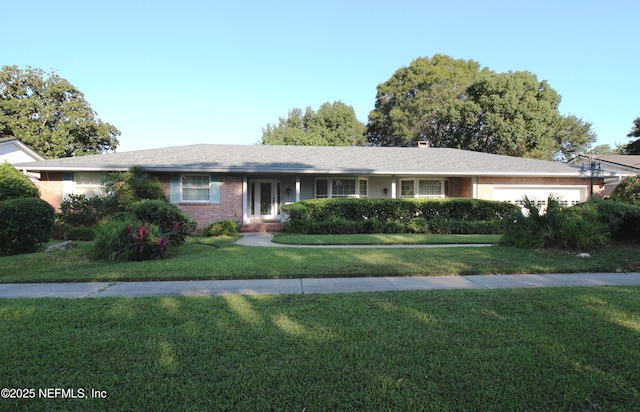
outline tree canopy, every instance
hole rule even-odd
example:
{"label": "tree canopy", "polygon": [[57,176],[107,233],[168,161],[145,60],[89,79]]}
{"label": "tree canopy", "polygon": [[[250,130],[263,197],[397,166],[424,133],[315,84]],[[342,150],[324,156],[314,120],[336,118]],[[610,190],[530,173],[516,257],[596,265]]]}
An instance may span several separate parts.
{"label": "tree canopy", "polygon": [[636,155],[640,154],[640,116],[633,120],[633,126],[631,130],[627,135],[628,138],[638,138],[631,142],[626,145],[626,153],[632,155]]}
{"label": "tree canopy", "polygon": [[280,117],[278,125],[268,124],[262,131],[262,144],[271,145],[301,145],[324,146],[345,146],[362,145],[366,143],[365,130],[365,125],[358,120],[352,107],[339,101],[332,103],[325,103],[321,105],[317,112],[308,106],[303,114],[302,109],[296,108],[289,111],[287,119]]}
{"label": "tree canopy", "polygon": [[621,147],[612,148],[611,145],[607,144],[601,144],[603,145],[598,145],[593,148],[589,151],[595,155],[608,155],[623,154],[625,153],[620,151]]}
{"label": "tree canopy", "polygon": [[[563,117],[556,135],[555,143],[557,147],[553,149],[556,151],[556,160],[567,161],[579,154],[586,152],[591,145],[596,142],[597,137],[591,128],[592,124],[583,120],[572,114]],[[604,145],[598,145],[590,151],[594,153],[597,148],[603,155],[607,149]],[[610,152],[615,153],[614,149],[609,149]]]}
{"label": "tree canopy", "polygon": [[462,122],[462,107],[467,89],[481,72],[479,63],[471,60],[455,60],[449,56],[436,55],[431,59],[424,57],[414,60],[409,66],[398,69],[390,79],[378,85],[374,111],[370,111],[367,134],[369,142],[374,145],[387,146],[411,146],[421,140],[428,140],[435,146],[446,146],[449,137],[458,131],[449,129],[454,124],[447,124],[440,119],[444,117],[458,117]]}
{"label": "tree canopy", "polygon": [[562,97],[545,81],[539,81],[535,75],[527,71],[518,72],[496,73],[471,60],[458,60],[442,55],[436,55],[431,59],[424,57],[414,60],[411,64],[396,71],[389,80],[378,85],[375,106],[368,116],[367,135],[370,144],[382,146],[414,146],[417,141],[428,140],[434,147],[448,147],[514,156],[544,159],[568,159],[587,149],[597,138],[591,130],[591,125],[572,115],[563,118],[557,110]]}
{"label": "tree canopy", "polygon": [[112,125],[99,119],[81,92],[77,88],[54,72],[46,73],[42,70],[29,67],[23,70],[15,66],[4,66],[0,72],[0,136],[17,138],[44,156],[51,158],[68,157],[81,155],[101,153],[116,149],[120,131]]}

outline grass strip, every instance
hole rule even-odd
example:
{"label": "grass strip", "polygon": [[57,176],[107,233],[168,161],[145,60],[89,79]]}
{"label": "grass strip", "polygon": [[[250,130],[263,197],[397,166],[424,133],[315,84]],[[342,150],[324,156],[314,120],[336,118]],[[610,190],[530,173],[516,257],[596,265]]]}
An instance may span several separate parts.
{"label": "grass strip", "polygon": [[190,237],[185,245],[173,249],[172,258],[156,261],[114,263],[89,259],[92,242],[78,242],[78,247],[66,251],[42,252],[0,258],[0,283],[39,282],[116,281],[280,278],[321,277],[400,276],[425,275],[430,276],[445,275],[600,272],[612,272],[625,269],[629,263],[637,260],[637,249],[629,247],[611,247],[591,252],[591,258],[576,257],[576,251],[546,250],[527,250],[504,246],[418,249],[408,248],[379,249],[357,248],[340,249],[324,248],[278,248],[246,247],[235,244],[233,238],[219,239]]}
{"label": "grass strip", "polygon": [[472,234],[445,234],[441,235],[427,234],[357,234],[335,235],[306,235],[283,233],[279,233],[274,236],[273,242],[283,244],[318,245],[393,245],[400,244],[405,245],[428,244],[493,244],[498,242],[502,235]]}
{"label": "grass strip", "polygon": [[307,410],[433,410],[444,411],[481,410],[559,411],[574,410],[640,410],[640,287],[593,287],[536,289],[397,292],[353,294],[285,296],[167,297],[129,299],[111,298],[77,300],[61,299],[21,299],[0,301],[0,382],[10,388],[79,388],[105,391],[107,399],[0,399],[1,410]]}

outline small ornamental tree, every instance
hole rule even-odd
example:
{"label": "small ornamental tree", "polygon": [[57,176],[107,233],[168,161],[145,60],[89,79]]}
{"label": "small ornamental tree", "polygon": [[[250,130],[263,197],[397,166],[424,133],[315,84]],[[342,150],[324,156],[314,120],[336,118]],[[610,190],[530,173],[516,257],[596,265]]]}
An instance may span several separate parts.
{"label": "small ornamental tree", "polygon": [[7,162],[0,163],[0,201],[9,200],[7,199],[38,197],[40,196],[39,192],[36,186],[31,182],[29,178],[14,167],[14,166]]}
{"label": "small ornamental tree", "polygon": [[138,166],[134,166],[126,172],[109,175],[105,182],[107,193],[117,199],[119,207],[124,210],[130,205],[141,200],[166,200],[163,185],[158,181],[157,177],[153,177],[144,171],[144,169]]}

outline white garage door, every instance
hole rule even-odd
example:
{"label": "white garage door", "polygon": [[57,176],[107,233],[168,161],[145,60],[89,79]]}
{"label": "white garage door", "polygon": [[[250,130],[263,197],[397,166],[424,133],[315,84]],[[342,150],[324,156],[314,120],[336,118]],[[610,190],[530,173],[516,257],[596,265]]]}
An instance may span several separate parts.
{"label": "white garage door", "polygon": [[554,198],[559,199],[561,204],[571,206],[586,200],[586,189],[581,187],[546,187],[542,188],[538,186],[534,187],[516,186],[494,186],[493,191],[493,200],[514,203],[523,207],[525,196],[531,201],[535,201],[540,210],[544,210],[549,196],[553,195]]}

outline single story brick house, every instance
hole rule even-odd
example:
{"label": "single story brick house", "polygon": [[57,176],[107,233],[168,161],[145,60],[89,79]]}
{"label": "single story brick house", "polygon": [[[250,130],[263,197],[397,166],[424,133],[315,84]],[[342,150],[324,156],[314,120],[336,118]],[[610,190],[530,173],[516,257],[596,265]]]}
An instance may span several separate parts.
{"label": "single story brick house", "polygon": [[[564,203],[571,205],[589,199],[590,181],[580,177],[580,165],[496,155],[448,148],[416,147],[340,147],[196,144],[192,145],[29,162],[15,165],[21,170],[40,173],[41,197],[57,208],[68,194],[100,194],[103,174],[112,171],[125,171],[136,165],[157,177],[164,186],[167,200],[175,204],[195,219],[200,228],[221,219],[234,219],[249,228],[251,224],[280,221],[283,217],[281,206],[286,203],[315,198],[367,197],[372,198],[435,198],[458,197],[505,201],[521,205],[525,195],[543,204],[552,193],[560,197]],[[596,178],[594,191],[600,190],[604,178]]]}

